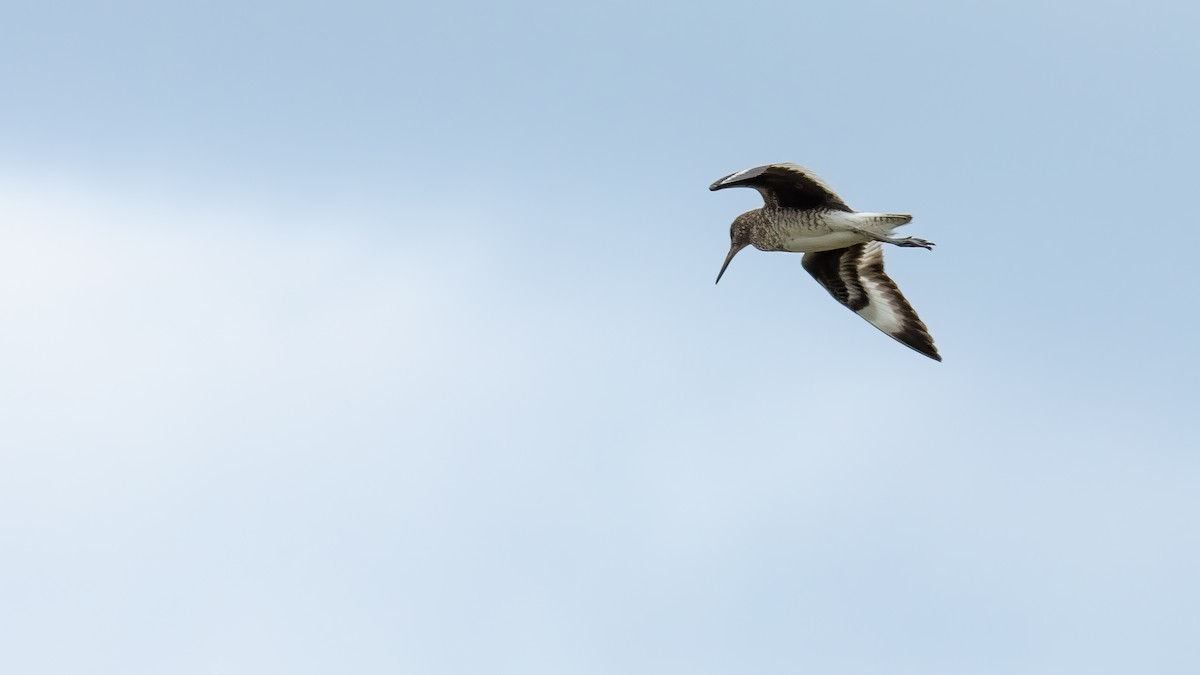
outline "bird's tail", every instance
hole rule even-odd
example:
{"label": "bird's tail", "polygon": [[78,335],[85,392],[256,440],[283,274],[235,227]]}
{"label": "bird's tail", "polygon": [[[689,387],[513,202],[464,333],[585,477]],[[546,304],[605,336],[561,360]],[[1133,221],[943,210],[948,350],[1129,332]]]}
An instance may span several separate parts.
{"label": "bird's tail", "polygon": [[879,221],[891,227],[898,227],[907,224],[912,220],[913,216],[905,214],[882,214],[878,215]]}

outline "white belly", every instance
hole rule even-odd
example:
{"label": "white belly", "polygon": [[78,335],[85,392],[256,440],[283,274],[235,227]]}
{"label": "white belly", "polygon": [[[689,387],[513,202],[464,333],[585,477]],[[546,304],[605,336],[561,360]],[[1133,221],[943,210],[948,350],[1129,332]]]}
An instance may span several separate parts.
{"label": "white belly", "polygon": [[848,231],[829,231],[808,233],[789,238],[782,243],[783,250],[793,252],[813,252],[840,249],[867,241],[867,237]]}

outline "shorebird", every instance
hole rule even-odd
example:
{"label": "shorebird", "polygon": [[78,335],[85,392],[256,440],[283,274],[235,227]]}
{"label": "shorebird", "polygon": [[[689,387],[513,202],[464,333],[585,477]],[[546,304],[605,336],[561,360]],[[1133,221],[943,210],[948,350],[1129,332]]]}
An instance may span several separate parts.
{"label": "shorebird", "polygon": [[730,227],[731,246],[717,277],[718,282],[735,255],[749,244],[762,251],[803,252],[802,265],[835,299],[888,335],[925,356],[941,361],[930,333],[893,281],[884,273],[882,244],[932,249],[932,242],[913,237],[895,238],[888,236],[893,229],[912,221],[911,215],[855,212],[813,172],[796,164],[783,163],[755,167],[725,176],[712,184],[709,189],[713,191],[734,187],[752,187],[760,193],[765,203],[763,207],[739,215]]}

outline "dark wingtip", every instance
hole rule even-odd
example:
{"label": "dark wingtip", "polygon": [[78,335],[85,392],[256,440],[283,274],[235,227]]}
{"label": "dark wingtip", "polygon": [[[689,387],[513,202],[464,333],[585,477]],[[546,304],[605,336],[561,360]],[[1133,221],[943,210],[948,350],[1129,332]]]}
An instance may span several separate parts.
{"label": "dark wingtip", "polygon": [[[937,348],[933,342],[931,337],[927,334],[914,340],[899,340],[919,353],[933,360],[940,362],[942,361],[942,357],[938,352]],[[926,339],[918,339],[923,336]]]}
{"label": "dark wingtip", "polygon": [[710,191],[715,191],[726,188],[731,186],[721,184],[726,180],[736,174],[727,174],[710,185],[709,188]]}
{"label": "dark wingtip", "polygon": [[935,361],[942,362],[942,357],[938,352],[936,347],[931,340],[912,339],[912,336],[893,335],[894,338],[919,353]]}
{"label": "dark wingtip", "polygon": [[[920,324],[919,328],[911,327],[899,333],[895,334],[884,332],[894,339],[920,354],[941,363],[942,358],[938,351],[936,346],[924,326]],[[914,314],[913,318],[919,323],[920,321]]]}

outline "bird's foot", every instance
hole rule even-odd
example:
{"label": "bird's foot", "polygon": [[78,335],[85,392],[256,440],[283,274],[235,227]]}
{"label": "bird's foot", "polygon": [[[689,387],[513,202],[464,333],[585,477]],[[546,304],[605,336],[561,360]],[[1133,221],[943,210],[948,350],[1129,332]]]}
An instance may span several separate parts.
{"label": "bird's foot", "polygon": [[935,244],[932,242],[922,239],[914,237],[903,237],[905,238],[889,239],[888,242],[901,247],[920,247],[931,250]]}

